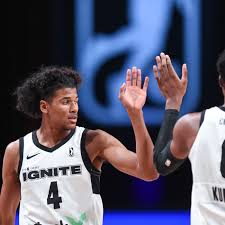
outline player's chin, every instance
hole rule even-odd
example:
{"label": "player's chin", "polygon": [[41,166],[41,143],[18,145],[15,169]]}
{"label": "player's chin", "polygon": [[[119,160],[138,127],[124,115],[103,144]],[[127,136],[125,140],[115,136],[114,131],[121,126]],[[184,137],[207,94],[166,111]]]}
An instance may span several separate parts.
{"label": "player's chin", "polygon": [[71,123],[67,124],[66,128],[70,130],[70,129],[74,129],[76,127],[76,123]]}

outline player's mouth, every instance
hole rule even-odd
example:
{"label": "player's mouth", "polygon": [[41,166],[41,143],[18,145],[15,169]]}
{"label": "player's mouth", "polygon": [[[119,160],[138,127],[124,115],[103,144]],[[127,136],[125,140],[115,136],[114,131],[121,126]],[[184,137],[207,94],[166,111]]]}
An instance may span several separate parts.
{"label": "player's mouth", "polygon": [[70,122],[75,123],[77,120],[77,115],[72,115],[68,116],[69,121],[72,121]]}

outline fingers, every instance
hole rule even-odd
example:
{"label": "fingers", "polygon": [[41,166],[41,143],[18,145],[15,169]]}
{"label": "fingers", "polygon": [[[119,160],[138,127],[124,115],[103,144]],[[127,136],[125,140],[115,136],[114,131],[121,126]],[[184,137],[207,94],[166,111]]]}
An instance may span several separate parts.
{"label": "fingers", "polygon": [[[160,56],[156,56],[156,60],[158,73],[157,72],[155,77],[158,83],[158,85],[160,80],[164,81],[168,78],[168,74],[167,61],[166,56],[163,52],[159,54],[161,55]],[[153,68],[153,72],[154,70],[156,68]],[[160,73],[160,77],[159,75]],[[155,76],[155,73],[154,74]]]}
{"label": "fingers", "polygon": [[140,89],[141,88],[142,82],[141,71],[139,68],[137,71],[137,85]]}
{"label": "fingers", "polygon": [[167,62],[166,56],[163,52],[160,54],[162,66],[162,70],[159,72],[163,73],[161,74],[166,77],[167,75],[168,77],[168,73]]}
{"label": "fingers", "polygon": [[153,70],[154,76],[157,81],[158,83],[160,79],[159,77],[159,74],[158,69],[156,65],[153,65]]}
{"label": "fingers", "polygon": [[166,54],[166,58],[168,71],[170,75],[170,76],[174,76],[178,78],[179,78],[172,64],[170,57],[167,55]]}
{"label": "fingers", "polygon": [[158,69],[161,73],[162,72],[165,70],[166,73],[167,67],[167,62],[166,55],[164,53],[160,53],[160,56],[156,56],[156,60]]}
{"label": "fingers", "polygon": [[158,70],[161,71],[162,70],[162,66],[161,59],[159,56],[156,56],[156,59],[155,57],[156,61]]}
{"label": "fingers", "polygon": [[144,82],[143,87],[143,91],[147,92],[147,90],[149,82],[149,77],[146,76]]}
{"label": "fingers", "polygon": [[142,84],[141,69],[137,69],[134,65],[134,67],[131,68],[133,69],[128,69],[126,75],[126,86],[138,86],[140,89]]}
{"label": "fingers", "polygon": [[188,74],[187,65],[185,64],[183,64],[182,69],[182,76],[181,80],[185,85],[188,81]]}
{"label": "fingers", "polygon": [[161,53],[160,54],[161,58],[162,66],[163,69],[168,67],[167,66],[166,56],[163,52]]}
{"label": "fingers", "polygon": [[129,69],[127,70],[126,79],[126,85],[129,86],[131,85],[131,70]]}
{"label": "fingers", "polygon": [[126,88],[126,84],[124,83],[123,83],[120,88],[119,93],[119,97],[118,95],[119,99],[121,99],[124,94]]}
{"label": "fingers", "polygon": [[137,68],[136,67],[132,67],[132,84],[133,86],[137,86]]}
{"label": "fingers", "polygon": [[[171,60],[169,56],[164,54],[165,53],[160,53],[160,56],[156,56],[157,67],[153,69],[154,74],[157,81],[158,83],[161,79],[162,82],[166,82],[169,78],[169,77],[174,79],[176,80],[180,80],[179,77],[176,72],[172,64]],[[158,72],[155,71],[158,70]]]}

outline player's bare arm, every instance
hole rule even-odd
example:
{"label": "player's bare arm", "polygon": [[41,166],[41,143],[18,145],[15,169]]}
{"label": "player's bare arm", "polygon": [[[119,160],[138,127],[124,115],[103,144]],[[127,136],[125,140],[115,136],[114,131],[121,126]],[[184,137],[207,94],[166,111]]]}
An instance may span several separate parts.
{"label": "player's bare arm", "polygon": [[0,205],[0,209],[1,225],[14,225],[15,217],[20,198],[20,184],[18,175],[17,171],[19,160],[19,142],[17,141],[9,144],[6,149],[4,158],[3,163],[3,172],[2,170],[3,183],[1,192]]}
{"label": "player's bare arm", "polygon": [[153,149],[154,147],[145,125],[144,120],[142,109],[145,103],[146,99],[148,83],[148,77],[145,78],[144,83],[142,88],[141,70],[133,66],[132,70],[128,69],[126,76],[126,82],[122,85],[120,89],[119,98],[127,112],[131,122],[134,132],[136,143],[136,152],[129,150],[115,138],[105,132],[99,130],[91,132],[96,132],[88,135],[96,137],[91,139],[97,144],[92,144],[91,150],[96,146],[100,147],[99,148],[99,155],[101,159],[110,162],[114,166],[121,171],[133,176],[146,180],[151,180],[156,179],[158,175],[154,166],[153,161]]}
{"label": "player's bare arm", "polygon": [[104,161],[108,162],[113,165],[116,169],[120,170],[120,171],[135,177],[148,181],[156,179],[158,175],[155,169],[147,168],[142,168],[145,166],[140,165],[137,154],[131,150],[127,149],[119,140],[104,131],[100,130],[88,130],[86,137],[86,148],[88,152],[90,158],[93,164],[96,168],[100,170],[101,166]]}
{"label": "player's bare arm", "polygon": [[191,113],[185,115],[178,120],[173,130],[173,136],[170,147],[172,155],[177,158],[180,159],[184,159],[188,157],[190,151],[196,137],[199,129],[200,127],[200,123],[201,113]]}

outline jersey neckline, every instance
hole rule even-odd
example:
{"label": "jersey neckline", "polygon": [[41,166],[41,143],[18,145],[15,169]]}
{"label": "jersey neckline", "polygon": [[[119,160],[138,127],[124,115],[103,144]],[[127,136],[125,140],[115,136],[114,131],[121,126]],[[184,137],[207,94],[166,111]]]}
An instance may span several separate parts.
{"label": "jersey neckline", "polygon": [[223,106],[218,107],[223,111],[225,111],[225,107]]}
{"label": "jersey neckline", "polygon": [[52,152],[56,150],[67,142],[74,134],[76,129],[72,129],[70,133],[63,139],[57,144],[56,145],[52,147],[48,147],[41,144],[38,139],[37,136],[37,130],[33,131],[32,134],[32,139],[34,144],[39,148],[43,150],[48,152]]}

